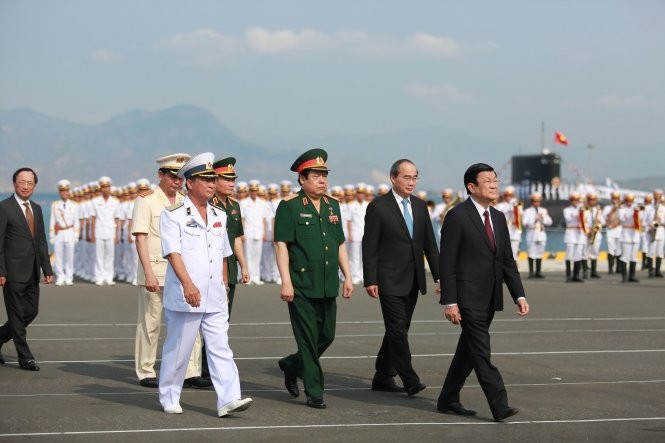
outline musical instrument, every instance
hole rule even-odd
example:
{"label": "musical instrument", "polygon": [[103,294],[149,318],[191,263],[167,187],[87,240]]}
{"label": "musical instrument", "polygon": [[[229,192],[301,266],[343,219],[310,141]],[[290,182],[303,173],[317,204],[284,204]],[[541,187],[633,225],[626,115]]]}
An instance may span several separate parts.
{"label": "musical instrument", "polygon": [[441,213],[440,218],[441,223],[448,211],[461,202],[462,198],[459,192],[456,196],[446,207],[445,210]]}
{"label": "musical instrument", "polygon": [[599,232],[601,231],[602,227],[602,223],[600,223],[600,212],[601,214],[600,208],[596,207],[596,212],[593,218],[592,223],[592,227],[588,235],[589,245],[593,245]]}

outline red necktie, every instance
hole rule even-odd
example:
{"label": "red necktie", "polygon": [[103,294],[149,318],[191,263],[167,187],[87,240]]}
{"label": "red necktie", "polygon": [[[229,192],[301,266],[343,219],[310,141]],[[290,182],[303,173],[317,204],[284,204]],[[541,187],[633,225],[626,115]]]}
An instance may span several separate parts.
{"label": "red necktie", "polygon": [[26,208],[25,214],[28,224],[30,230],[33,238],[34,238],[35,234],[35,223],[33,213],[30,206],[29,202],[22,203]]}
{"label": "red necktie", "polygon": [[486,233],[490,242],[493,252],[495,249],[495,240],[492,228],[490,223],[488,210],[487,210],[483,213],[484,217],[484,221]]}

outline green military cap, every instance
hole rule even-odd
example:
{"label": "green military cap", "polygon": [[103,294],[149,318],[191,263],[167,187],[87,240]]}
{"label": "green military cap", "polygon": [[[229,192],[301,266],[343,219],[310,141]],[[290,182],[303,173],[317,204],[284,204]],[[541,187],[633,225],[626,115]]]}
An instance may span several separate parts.
{"label": "green military cap", "polygon": [[292,172],[302,173],[304,170],[309,169],[323,171],[329,171],[325,162],[326,162],[328,155],[326,151],[322,149],[317,148],[315,149],[311,149],[300,155],[290,168]]}
{"label": "green military cap", "polygon": [[228,157],[215,161],[212,167],[217,175],[227,178],[237,178],[237,174],[234,166],[237,160],[233,157]]}

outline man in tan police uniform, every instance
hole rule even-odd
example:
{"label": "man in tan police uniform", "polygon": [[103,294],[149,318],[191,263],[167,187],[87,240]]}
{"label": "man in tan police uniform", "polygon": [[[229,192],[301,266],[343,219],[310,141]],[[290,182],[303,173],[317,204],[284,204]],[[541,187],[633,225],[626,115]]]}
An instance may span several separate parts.
{"label": "man in tan police uniform", "polygon": [[[137,281],[139,289],[137,329],[135,343],[135,369],[141,386],[157,388],[158,383],[154,367],[159,339],[163,306],[163,291],[167,262],[162,256],[162,248],[159,223],[160,215],[165,208],[184,201],[184,197],[181,191],[183,179],[176,176],[178,170],[191,158],[186,154],[174,154],[157,159],[159,184],[152,192],[146,179],[138,180],[140,194],[135,203],[132,218],[132,233],[135,237],[135,242],[140,264],[137,270]],[[201,346],[200,337],[198,337],[191,355],[186,374],[185,386],[203,388],[211,386],[211,381],[201,378]]]}

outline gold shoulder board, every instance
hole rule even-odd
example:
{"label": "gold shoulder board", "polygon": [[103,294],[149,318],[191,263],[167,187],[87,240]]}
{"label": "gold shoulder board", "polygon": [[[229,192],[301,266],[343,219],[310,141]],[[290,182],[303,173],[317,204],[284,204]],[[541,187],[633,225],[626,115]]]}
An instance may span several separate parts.
{"label": "gold shoulder board", "polygon": [[138,194],[139,197],[146,197],[154,193],[154,190],[150,189],[151,190],[146,190]]}
{"label": "gold shoulder board", "polygon": [[183,206],[184,204],[184,202],[180,202],[166,208],[167,210],[171,212]]}
{"label": "gold shoulder board", "polygon": [[289,196],[284,198],[283,201],[287,201],[287,202],[299,196],[297,195],[299,194],[293,194]]}

